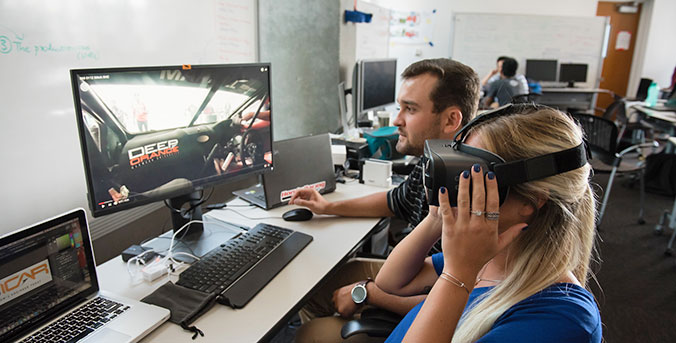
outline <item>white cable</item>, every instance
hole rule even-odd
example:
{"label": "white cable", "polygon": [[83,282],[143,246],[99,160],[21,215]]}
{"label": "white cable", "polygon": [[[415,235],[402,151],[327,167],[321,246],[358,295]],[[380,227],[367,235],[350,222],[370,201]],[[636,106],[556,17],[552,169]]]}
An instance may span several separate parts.
{"label": "white cable", "polygon": [[239,212],[233,209],[229,208],[226,207],[225,210],[228,210],[233,212],[247,219],[253,220],[270,219],[278,219],[281,217],[271,217],[273,216],[265,217],[250,217]]}
{"label": "white cable", "polygon": [[[154,252],[153,248],[145,251],[140,254],[130,258],[127,262],[127,270],[132,280],[132,283],[135,283],[136,279],[138,279],[138,272],[141,267],[140,264],[141,259],[140,258],[144,255],[149,253]],[[134,262],[136,266],[136,269],[133,273],[131,269],[131,263]],[[150,263],[152,264],[158,261],[156,260],[152,262]]]}
{"label": "white cable", "polygon": [[[167,271],[170,275],[172,273],[169,262],[177,265],[175,269],[181,268],[184,264],[184,263],[174,259],[175,256],[183,255],[192,258],[197,261],[201,259],[200,258],[192,254],[185,252],[173,252],[174,244],[177,235],[187,227],[192,224],[205,224],[205,222],[201,220],[192,220],[186,223],[173,233],[168,250],[163,258],[157,258],[150,263],[142,266],[145,268],[149,268],[157,264],[163,264],[167,266]],[[130,258],[127,262],[127,270],[132,280],[135,285],[138,278],[141,258],[144,255],[155,251],[153,249],[149,249],[136,256]],[[209,224],[215,224],[226,228],[239,234],[243,233],[247,230],[241,229],[239,230],[232,227],[234,224],[219,223],[216,219],[214,222],[210,221]],[[136,270],[132,272],[131,265],[134,262],[136,266]]]}

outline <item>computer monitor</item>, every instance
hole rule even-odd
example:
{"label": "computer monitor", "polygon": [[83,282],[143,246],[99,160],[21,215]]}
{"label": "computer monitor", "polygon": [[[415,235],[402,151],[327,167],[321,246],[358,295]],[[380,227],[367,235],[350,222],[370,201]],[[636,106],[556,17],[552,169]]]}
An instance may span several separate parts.
{"label": "computer monitor", "polygon": [[[95,217],[158,201],[168,200],[174,230],[178,229],[190,220],[201,219],[200,205],[204,202],[202,191],[207,187],[239,178],[265,172],[272,169],[272,113],[270,89],[270,65],[265,63],[252,64],[164,66],[71,70],[71,79],[79,134],[87,184],[89,208]],[[190,230],[194,235],[202,229],[201,225],[191,225]]]}
{"label": "computer monitor", "polygon": [[354,126],[354,123],[350,123],[350,118],[348,117],[348,113],[346,97],[349,92],[345,88],[345,82],[339,82],[337,92],[339,103],[339,112],[340,120],[344,135],[348,135],[350,128]]}
{"label": "computer monitor", "polygon": [[354,71],[352,94],[355,106],[355,117],[357,121],[364,112],[379,109],[396,102],[395,94],[397,73],[396,59],[389,58],[385,59],[361,60],[356,63]]}
{"label": "computer monitor", "polygon": [[558,60],[531,59],[526,59],[526,74],[525,76],[529,79],[536,81],[556,81],[557,66]]}
{"label": "computer monitor", "polygon": [[588,65],[587,64],[565,63],[561,63],[559,71],[559,82],[568,82],[568,87],[574,87],[574,82],[586,82]]}

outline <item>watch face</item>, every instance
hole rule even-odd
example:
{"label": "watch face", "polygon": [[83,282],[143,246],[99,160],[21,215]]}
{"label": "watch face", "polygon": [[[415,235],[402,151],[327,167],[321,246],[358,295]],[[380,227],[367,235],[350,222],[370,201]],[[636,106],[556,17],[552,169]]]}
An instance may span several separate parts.
{"label": "watch face", "polygon": [[359,285],[359,286],[354,287],[351,293],[352,298],[354,302],[358,304],[364,301],[366,297],[366,289],[363,285]]}

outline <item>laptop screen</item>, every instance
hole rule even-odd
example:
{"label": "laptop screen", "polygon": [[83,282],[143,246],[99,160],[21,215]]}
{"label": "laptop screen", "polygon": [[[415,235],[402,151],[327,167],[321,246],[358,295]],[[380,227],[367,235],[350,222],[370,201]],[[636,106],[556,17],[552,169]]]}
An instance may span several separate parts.
{"label": "laptop screen", "polygon": [[0,341],[25,333],[41,323],[73,305],[98,289],[85,218],[82,209],[9,235],[0,239]]}

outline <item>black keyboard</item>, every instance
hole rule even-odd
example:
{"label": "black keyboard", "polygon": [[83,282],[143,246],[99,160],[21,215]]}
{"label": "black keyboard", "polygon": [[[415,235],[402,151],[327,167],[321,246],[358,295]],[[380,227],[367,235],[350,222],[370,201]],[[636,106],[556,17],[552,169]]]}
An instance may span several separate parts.
{"label": "black keyboard", "polygon": [[246,233],[236,236],[208,253],[182,273],[177,284],[189,288],[209,293],[219,293],[218,302],[234,308],[242,308],[282,269],[308,244],[312,241],[312,236],[295,231],[266,224],[259,224]]}
{"label": "black keyboard", "polygon": [[77,342],[129,309],[129,306],[110,300],[99,297],[96,297],[84,305],[34,334],[20,342]]}

